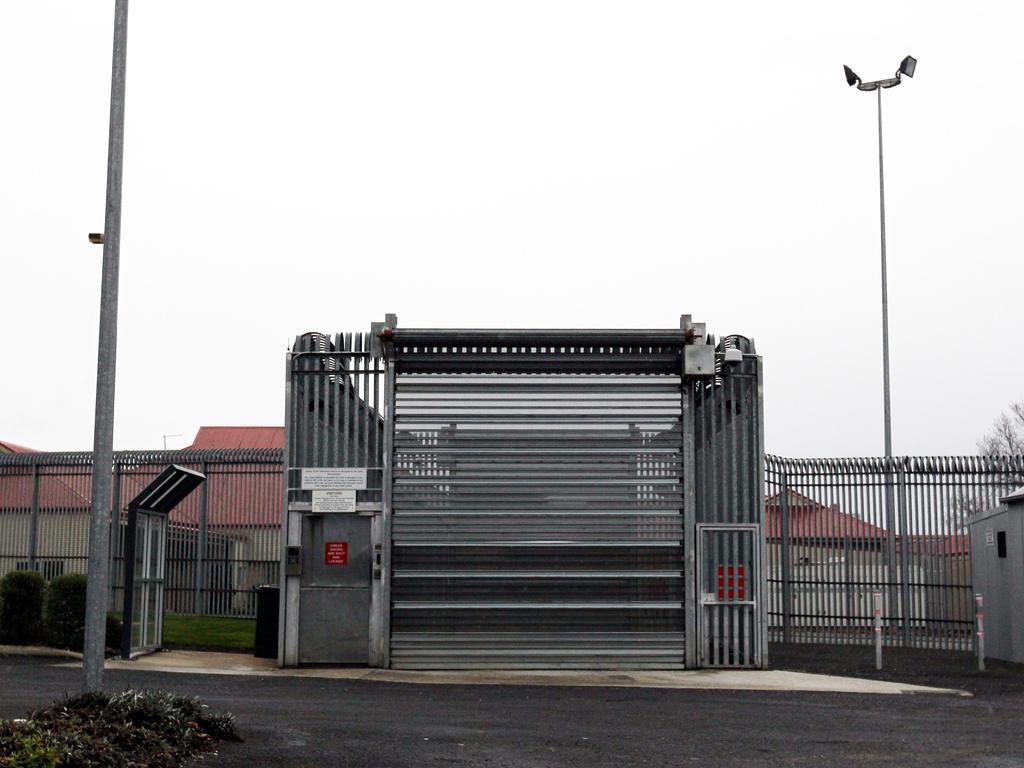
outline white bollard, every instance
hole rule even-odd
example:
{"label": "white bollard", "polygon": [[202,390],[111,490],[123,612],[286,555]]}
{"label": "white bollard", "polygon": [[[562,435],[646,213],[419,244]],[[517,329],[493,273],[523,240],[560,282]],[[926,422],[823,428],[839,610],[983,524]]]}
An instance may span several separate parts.
{"label": "white bollard", "polygon": [[984,652],[984,632],[983,597],[981,593],[975,595],[976,611],[975,617],[976,627],[976,646],[978,670],[985,671]]}
{"label": "white bollard", "polygon": [[873,603],[874,625],[875,649],[875,660],[876,670],[882,670],[882,594],[879,590],[872,593]]}

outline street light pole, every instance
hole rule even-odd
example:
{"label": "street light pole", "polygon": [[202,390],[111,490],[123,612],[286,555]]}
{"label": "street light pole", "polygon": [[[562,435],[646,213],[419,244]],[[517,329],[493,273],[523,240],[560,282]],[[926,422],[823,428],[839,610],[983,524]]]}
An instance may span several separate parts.
{"label": "street light pole", "polygon": [[[104,232],[97,240],[103,244],[103,252],[93,454],[92,488],[83,665],[83,691],[88,692],[100,690],[103,679],[110,548],[111,498],[113,451],[113,418],[114,414],[122,179],[128,0],[115,0]],[[90,241],[97,242],[96,237],[90,234]]]}
{"label": "street light pole", "polygon": [[886,459],[892,457],[891,412],[890,399],[890,372],[888,314],[886,241],[883,152],[882,129],[882,88],[877,88],[879,168],[880,202],[881,264],[882,323],[884,398],[884,446]]}
{"label": "street light pole", "polygon": [[894,77],[876,81],[863,82],[848,66],[844,66],[847,83],[863,91],[876,91],[877,99],[880,211],[882,327],[883,367],[884,445],[885,457],[892,458],[889,338],[888,315],[887,264],[885,214],[884,177],[882,119],[882,90],[901,85],[903,75],[913,78],[916,68],[916,60],[910,55],[903,59]]}

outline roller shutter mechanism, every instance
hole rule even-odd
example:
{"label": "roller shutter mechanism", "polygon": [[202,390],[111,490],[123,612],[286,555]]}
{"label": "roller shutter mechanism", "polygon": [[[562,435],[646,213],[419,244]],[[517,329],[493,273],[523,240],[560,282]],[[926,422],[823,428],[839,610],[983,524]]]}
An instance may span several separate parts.
{"label": "roller shutter mechanism", "polygon": [[496,667],[683,667],[684,653],[680,376],[662,373],[645,374],[638,356],[633,374],[515,373],[403,373],[400,362],[396,384],[393,507],[392,666],[409,668]]}

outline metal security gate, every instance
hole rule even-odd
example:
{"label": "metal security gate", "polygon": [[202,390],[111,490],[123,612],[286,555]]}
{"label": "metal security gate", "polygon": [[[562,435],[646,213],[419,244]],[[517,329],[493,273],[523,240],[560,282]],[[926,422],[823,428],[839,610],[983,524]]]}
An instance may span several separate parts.
{"label": "metal security gate", "polygon": [[[281,648],[280,663],[287,666],[313,660],[302,651],[317,645],[317,660],[342,659],[340,638],[351,622],[368,622],[369,665],[420,669],[492,668],[675,669],[700,665],[696,525],[761,522],[763,495],[759,361],[749,340],[730,336],[717,346],[702,325],[683,315],[678,330],[480,330],[399,328],[392,315],[362,336],[305,334],[289,354]],[[322,587],[309,569],[324,559],[323,544],[309,543],[302,532],[324,514],[372,515],[370,617],[356,618],[349,602],[328,595],[314,604],[302,597]],[[324,486],[307,485],[306,476],[343,478],[330,468],[365,473],[351,509],[329,512],[317,500]],[[746,617],[751,641],[721,664],[744,666],[765,663],[759,585],[754,609]],[[345,446],[362,434],[374,448],[355,453]],[[762,547],[759,527],[750,546]]]}
{"label": "metal security gate", "polygon": [[697,541],[698,584],[700,604],[699,632],[700,660],[703,667],[735,667],[758,666],[760,662],[759,584],[761,580],[761,554],[759,525],[698,525]]}
{"label": "metal security gate", "polygon": [[519,373],[443,374],[399,374],[396,387],[392,552],[392,665],[398,667],[634,667],[681,668],[684,656],[680,375]]}

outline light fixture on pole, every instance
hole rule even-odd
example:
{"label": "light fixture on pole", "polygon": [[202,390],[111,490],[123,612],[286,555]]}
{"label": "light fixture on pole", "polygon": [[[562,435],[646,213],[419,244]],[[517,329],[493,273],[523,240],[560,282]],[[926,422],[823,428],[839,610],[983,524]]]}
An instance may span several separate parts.
{"label": "light fixture on pole", "polygon": [[892,457],[889,350],[886,241],[882,128],[881,96],[882,90],[901,85],[903,75],[913,78],[917,62],[915,58],[908,55],[902,61],[894,77],[875,81],[865,82],[849,67],[844,65],[844,72],[848,85],[855,86],[862,91],[877,91],[880,206],[881,259],[882,307],[883,363],[884,429],[885,457]]}

